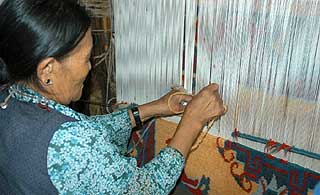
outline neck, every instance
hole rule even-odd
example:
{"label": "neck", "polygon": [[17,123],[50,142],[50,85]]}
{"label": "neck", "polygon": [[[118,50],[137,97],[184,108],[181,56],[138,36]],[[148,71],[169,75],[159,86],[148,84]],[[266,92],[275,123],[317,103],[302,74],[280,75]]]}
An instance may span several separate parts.
{"label": "neck", "polygon": [[71,102],[64,101],[64,97],[60,95],[60,96],[55,95],[58,93],[54,93],[53,90],[49,89],[47,89],[40,84],[36,84],[29,82],[19,82],[21,83],[17,83],[25,86],[40,94],[42,96],[49,100],[51,100],[63,105],[67,105]]}
{"label": "neck", "polygon": [[28,82],[25,82],[21,83],[21,84],[29,88],[38,93],[42,96],[49,100],[52,100],[58,103],[60,103],[57,99],[55,95],[52,93],[51,93],[45,89],[41,86],[36,86],[38,85]]}

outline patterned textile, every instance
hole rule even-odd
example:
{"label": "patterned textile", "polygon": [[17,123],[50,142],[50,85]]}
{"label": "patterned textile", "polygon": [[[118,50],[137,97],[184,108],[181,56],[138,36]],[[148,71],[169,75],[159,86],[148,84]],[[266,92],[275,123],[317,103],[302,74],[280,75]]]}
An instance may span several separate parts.
{"label": "patterned textile", "polygon": [[[143,166],[146,162],[147,163],[152,159],[153,159],[156,153],[156,120],[152,120],[145,124],[144,124],[143,128],[139,131],[134,132],[132,137],[130,141],[129,150],[132,150],[131,155],[136,158],[139,166]],[[184,195],[189,193],[197,195],[208,194],[209,188],[210,178],[204,176],[197,178],[188,177],[184,171],[181,176],[177,185],[171,194],[182,194]],[[166,140],[166,144],[169,144],[170,139]]]}
{"label": "patterned textile", "polygon": [[170,147],[165,148],[152,160],[138,169],[136,159],[123,155],[127,152],[126,148],[131,132],[131,126],[129,116],[127,110],[122,110],[116,113],[109,115],[90,117],[81,114],[53,101],[47,100],[39,94],[24,86],[12,85],[10,91],[17,100],[38,104],[38,106],[47,109],[50,113],[50,109],[54,109],[65,115],[76,119],[76,122],[69,122],[62,124],[51,139],[48,151],[48,173],[52,182],[58,190],[60,194],[167,194],[174,186],[181,173],[184,163],[184,158],[178,151]]}
{"label": "patterned textile", "polygon": [[140,167],[153,159],[156,153],[155,148],[155,120],[151,120],[143,125],[142,129],[140,131],[136,131],[132,133],[131,140],[130,139],[128,150],[130,151],[130,155],[136,158],[137,162],[137,165]]}
{"label": "patterned textile", "polygon": [[[185,195],[189,194],[200,195],[204,194],[215,195],[246,195],[250,194],[259,195],[309,195],[316,194],[315,185],[320,182],[320,174],[302,167],[271,156],[234,142],[227,141],[215,136],[208,135],[198,149],[190,154],[183,173],[178,184],[171,195]],[[156,121],[152,121],[152,125],[149,125],[150,132],[149,136],[144,136],[143,144],[137,145],[137,158],[142,160],[148,163],[148,159],[152,159],[152,155],[165,146],[173,135],[176,128],[177,124],[160,119]],[[151,144],[156,151],[149,153]],[[148,145],[148,151],[139,147]]]}
{"label": "patterned textile", "polygon": [[[226,162],[230,164],[230,172],[241,188],[248,193],[252,192],[252,182],[259,184],[259,189],[253,193],[255,194],[283,194],[306,195],[310,191],[315,188],[315,186],[320,180],[320,174],[297,165],[258,151],[237,143],[226,140],[224,146],[219,146],[219,151]],[[241,163],[244,167],[243,172],[238,173],[238,168]],[[224,155],[231,151],[234,152],[230,155]]]}

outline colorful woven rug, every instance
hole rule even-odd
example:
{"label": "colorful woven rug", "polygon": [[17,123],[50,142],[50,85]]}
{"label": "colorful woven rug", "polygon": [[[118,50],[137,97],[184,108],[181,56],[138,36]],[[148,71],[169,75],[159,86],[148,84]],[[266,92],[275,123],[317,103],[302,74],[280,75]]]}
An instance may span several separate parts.
{"label": "colorful woven rug", "polygon": [[[320,174],[295,164],[290,163],[281,159],[276,158],[272,156],[252,149],[243,145],[233,142],[227,140],[224,142],[224,146],[218,146],[219,151],[226,162],[230,164],[230,172],[241,188],[248,193],[253,192],[252,187],[254,182],[260,186],[253,194],[282,195],[286,194],[297,195],[304,195],[310,192],[320,180]],[[243,171],[237,173],[240,164],[244,167]],[[226,155],[226,153],[231,153],[231,155]],[[216,144],[220,144],[218,140]]]}
{"label": "colorful woven rug", "polygon": [[[207,194],[212,195],[245,195],[249,194],[260,195],[312,195],[314,187],[320,180],[320,174],[302,167],[271,156],[240,144],[209,135],[195,152],[191,153],[189,157],[184,171],[175,189],[173,190],[172,195],[203,195]],[[140,166],[151,160],[168,142],[173,135],[176,128],[177,124],[163,120],[153,120],[146,124],[142,130],[134,132],[130,144],[129,148],[133,149],[132,155],[136,157]]]}

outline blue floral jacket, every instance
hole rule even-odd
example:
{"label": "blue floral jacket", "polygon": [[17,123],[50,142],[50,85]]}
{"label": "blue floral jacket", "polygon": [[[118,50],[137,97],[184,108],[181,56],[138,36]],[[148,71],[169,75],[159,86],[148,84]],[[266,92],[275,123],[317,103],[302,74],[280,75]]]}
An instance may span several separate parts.
{"label": "blue floral jacket", "polygon": [[[127,109],[107,115],[95,116],[90,117],[76,112],[65,106],[49,100],[48,107],[57,111],[66,116],[74,118],[75,122],[67,122],[62,124],[55,132],[50,142],[47,157],[47,165],[49,177],[60,194],[110,194],[114,195],[119,194],[168,194],[173,188],[180,175],[185,163],[184,157],[176,150],[170,147],[163,148],[157,156],[150,162],[139,168],[135,159],[126,156],[128,143],[131,133],[131,123]],[[38,103],[44,97],[29,88],[15,86],[20,93],[14,93],[13,97],[20,101]]]}

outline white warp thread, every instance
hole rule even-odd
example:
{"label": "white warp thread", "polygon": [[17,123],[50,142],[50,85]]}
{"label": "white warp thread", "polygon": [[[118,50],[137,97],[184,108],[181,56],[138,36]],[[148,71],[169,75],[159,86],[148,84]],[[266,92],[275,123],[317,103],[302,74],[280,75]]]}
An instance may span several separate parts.
{"label": "white warp thread", "polygon": [[[143,103],[157,98],[167,92],[172,84],[183,84],[190,93],[195,83],[195,92],[210,82],[219,83],[224,102],[228,107],[228,114],[215,124],[209,133],[229,139],[232,131],[236,128],[241,132],[286,143],[313,152],[320,153],[320,100],[319,96],[320,80],[320,57],[319,53],[320,21],[320,2],[313,0],[201,0],[196,1],[180,0],[173,1],[157,0],[146,0],[132,1],[114,0],[117,82],[117,95],[119,100],[125,100],[138,103]],[[320,172],[320,164],[317,160],[313,160],[297,155],[289,154],[288,160]],[[195,39],[197,11],[199,24],[196,61],[197,65],[196,74],[192,73],[195,54]],[[262,151],[263,146],[246,140],[239,140],[244,144]],[[181,81],[182,60],[185,60],[185,82]],[[285,158],[280,153],[278,157]]]}

